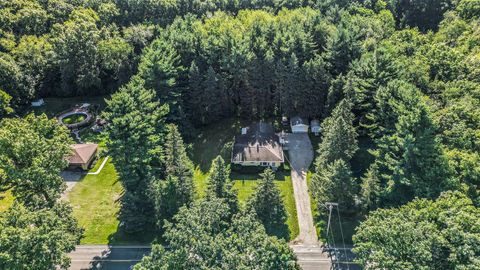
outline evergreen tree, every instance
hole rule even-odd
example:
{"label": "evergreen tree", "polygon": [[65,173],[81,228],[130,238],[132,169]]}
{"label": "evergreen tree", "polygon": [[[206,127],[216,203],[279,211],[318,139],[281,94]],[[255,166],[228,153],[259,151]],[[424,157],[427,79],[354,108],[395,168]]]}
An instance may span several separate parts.
{"label": "evergreen tree", "polygon": [[214,69],[210,66],[205,74],[205,78],[203,82],[202,87],[204,91],[202,100],[204,101],[202,109],[204,117],[203,124],[210,123],[216,120],[220,119],[224,109],[223,107],[225,103],[224,94],[224,89],[222,83]]}
{"label": "evergreen tree", "polygon": [[204,92],[203,75],[200,71],[195,61],[193,61],[189,69],[188,78],[188,93],[186,103],[189,114],[189,118],[191,122],[195,125],[202,124],[206,123],[204,106]]}
{"label": "evergreen tree", "polygon": [[154,182],[152,188],[154,193],[155,207],[157,219],[157,223],[160,225],[163,219],[169,220],[177,213],[179,208],[184,205],[189,205],[193,200],[194,191],[193,180],[193,164],[189,159],[180,133],[175,125],[172,124],[167,127],[167,133],[165,137],[165,141],[163,151],[163,160],[166,179]]}
{"label": "evergreen tree", "polygon": [[287,213],[281,196],[280,191],[274,182],[275,176],[274,172],[270,169],[266,169],[261,176],[262,178],[248,202],[248,206],[253,210],[257,217],[264,226],[268,234],[288,238],[288,228],[285,223],[287,218]]}
{"label": "evergreen tree", "polygon": [[207,181],[207,198],[221,198],[225,200],[229,206],[231,214],[237,213],[239,208],[238,204],[237,191],[233,187],[233,183],[230,179],[230,169],[225,163],[221,156],[217,156],[212,162]]}
{"label": "evergreen tree", "polygon": [[323,138],[318,150],[318,156],[316,160],[316,165],[318,169],[337,160],[342,159],[348,163],[358,149],[357,142],[357,134],[353,122],[354,117],[351,111],[351,104],[348,100],[344,99],[337,106],[333,111],[331,116],[325,119],[322,125]]}
{"label": "evergreen tree", "polygon": [[178,76],[180,69],[180,59],[174,47],[169,43],[162,39],[156,39],[150,46],[144,49],[142,58],[138,68],[138,76],[144,80],[145,84],[145,88],[155,90],[158,98],[161,102],[168,105],[170,109],[168,116],[168,120],[179,121],[185,118],[184,113],[181,95],[182,91],[177,82]]}
{"label": "evergreen tree", "polygon": [[[380,178],[381,197],[376,199],[380,201],[380,206],[391,205],[397,205],[417,197],[435,198],[443,190],[456,187],[451,177],[451,170],[444,154],[442,148],[434,134],[436,129],[426,105],[422,100],[418,90],[412,85],[399,81],[393,81],[386,87],[378,91],[378,108],[382,109],[375,114],[377,123],[381,126],[384,135],[376,140],[377,149],[372,152],[376,158],[369,175],[362,181],[372,183],[378,181],[369,177]],[[364,182],[364,186],[371,185]]]}
{"label": "evergreen tree", "polygon": [[127,85],[123,87],[108,100],[104,116],[109,123],[106,131],[109,137],[107,145],[125,191],[121,200],[122,204],[120,217],[127,231],[135,231],[142,230],[144,225],[152,221],[154,205],[149,190],[151,183],[162,176],[162,144],[161,135],[164,131],[164,118],[168,110],[167,105],[161,105],[157,100],[155,92],[144,88],[142,79],[136,78]]}
{"label": "evergreen tree", "polygon": [[355,203],[354,199],[357,191],[357,186],[351,172],[350,165],[342,159],[338,159],[322,168],[319,168],[313,176],[311,185],[312,187],[312,193],[316,200],[319,209],[323,208],[326,202],[338,202],[341,211],[346,212],[352,212],[355,208]]}

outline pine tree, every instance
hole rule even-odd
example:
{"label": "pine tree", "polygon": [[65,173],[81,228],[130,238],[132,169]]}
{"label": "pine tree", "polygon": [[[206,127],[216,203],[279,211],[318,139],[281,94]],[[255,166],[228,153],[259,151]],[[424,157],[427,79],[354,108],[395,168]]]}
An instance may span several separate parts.
{"label": "pine tree", "polygon": [[205,123],[204,108],[204,92],[203,75],[200,71],[195,61],[192,61],[191,65],[189,69],[188,78],[188,93],[186,103],[190,121],[194,124],[201,124]]}
{"label": "pine tree", "polygon": [[333,111],[331,116],[325,119],[322,125],[322,129],[324,135],[318,149],[318,156],[316,162],[316,167],[321,167],[340,159],[349,162],[357,150],[358,149],[357,142],[357,134],[353,122],[354,117],[351,111],[351,103],[344,98]]}
{"label": "pine tree", "polygon": [[152,184],[152,189],[154,193],[155,207],[157,224],[161,224],[164,219],[170,220],[178,211],[180,207],[190,204],[193,200],[194,193],[193,178],[193,164],[189,159],[180,133],[175,125],[171,124],[167,126],[167,132],[163,149],[163,160],[166,179],[158,181]]}
{"label": "pine tree", "polygon": [[225,98],[224,97],[224,88],[222,83],[220,79],[214,69],[210,66],[207,71],[203,85],[204,93],[203,98],[204,102],[203,107],[204,120],[204,124],[212,122],[220,118],[224,111]]}
{"label": "pine tree", "polygon": [[215,198],[221,198],[226,201],[230,208],[230,212],[233,214],[238,212],[238,204],[237,191],[233,187],[233,183],[230,179],[230,169],[225,163],[221,156],[217,156],[212,162],[207,181],[207,197]]}
{"label": "pine tree", "polygon": [[278,236],[288,236],[288,229],[285,224],[287,218],[287,214],[279,189],[274,183],[275,175],[271,169],[266,169],[261,176],[262,178],[256,188],[254,193],[248,202],[248,206],[255,212],[257,217],[265,227],[268,234],[275,234]]}
{"label": "pine tree", "polygon": [[313,175],[312,182],[312,193],[316,200],[319,209],[323,208],[326,202],[338,202],[341,211],[346,212],[354,211],[355,203],[354,197],[357,191],[357,186],[352,176],[350,165],[342,159],[339,159],[323,167],[317,169],[317,172]]}
{"label": "pine tree", "polygon": [[107,146],[126,193],[121,198],[122,205],[120,217],[127,231],[140,231],[147,223],[152,222],[154,206],[149,190],[152,182],[162,177],[163,173],[161,169],[162,160],[161,156],[162,150],[162,144],[161,135],[164,131],[164,117],[168,111],[168,107],[159,103],[154,91],[145,89],[142,80],[135,77],[130,83],[111,96],[111,100],[107,100],[107,107],[104,113],[104,117],[109,123],[106,130],[109,137]]}

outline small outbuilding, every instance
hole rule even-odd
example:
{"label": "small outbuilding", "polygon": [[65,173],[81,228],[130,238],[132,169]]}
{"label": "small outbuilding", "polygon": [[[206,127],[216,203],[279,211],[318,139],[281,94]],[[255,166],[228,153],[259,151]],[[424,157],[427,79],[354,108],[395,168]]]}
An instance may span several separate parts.
{"label": "small outbuilding", "polygon": [[247,128],[242,128],[240,135],[235,136],[235,142],[232,151],[231,163],[243,166],[260,166],[278,168],[284,161],[284,157],[282,145],[280,143],[279,136],[275,134],[273,127],[271,124],[263,122],[259,122]]}
{"label": "small outbuilding", "polygon": [[39,100],[35,100],[31,102],[31,106],[34,107],[39,107],[44,105],[45,103],[43,99],[37,99]]}
{"label": "small outbuilding", "polygon": [[314,120],[311,120],[310,125],[311,132],[315,134],[315,136],[318,136],[320,134],[321,130],[320,121],[316,119],[312,119]]}
{"label": "small outbuilding", "polygon": [[98,144],[75,144],[71,146],[73,153],[67,159],[70,169],[80,168],[83,170],[88,170],[92,163],[95,159],[97,155],[98,149]]}
{"label": "small outbuilding", "polygon": [[309,126],[307,120],[301,117],[297,116],[290,118],[290,122],[292,133],[308,133]]}

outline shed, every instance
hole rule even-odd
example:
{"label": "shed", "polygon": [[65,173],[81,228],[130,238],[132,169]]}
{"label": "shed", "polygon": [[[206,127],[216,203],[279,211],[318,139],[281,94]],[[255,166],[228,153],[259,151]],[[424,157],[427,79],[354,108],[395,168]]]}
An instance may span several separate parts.
{"label": "shed", "polygon": [[70,168],[80,168],[84,170],[88,170],[94,160],[95,160],[98,149],[98,144],[75,144],[71,146],[72,150],[72,154],[67,159]]}
{"label": "shed", "polygon": [[315,134],[317,137],[320,134],[321,130],[320,121],[317,119],[313,119],[312,121],[311,119],[310,126],[311,132]]}
{"label": "shed", "polygon": [[307,133],[309,128],[308,121],[305,119],[301,117],[297,116],[290,118],[290,122],[292,133]]}
{"label": "shed", "polygon": [[31,106],[35,107],[39,107],[45,104],[44,100],[42,99],[37,99],[39,100],[35,100],[31,102]]}

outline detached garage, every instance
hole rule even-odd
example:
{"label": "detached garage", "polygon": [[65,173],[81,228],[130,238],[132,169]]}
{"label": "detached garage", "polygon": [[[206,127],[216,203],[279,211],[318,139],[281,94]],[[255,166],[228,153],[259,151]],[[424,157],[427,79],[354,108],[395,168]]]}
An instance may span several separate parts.
{"label": "detached garage", "polygon": [[308,120],[305,119],[298,116],[290,118],[290,122],[292,133],[308,133],[309,126],[308,124]]}

